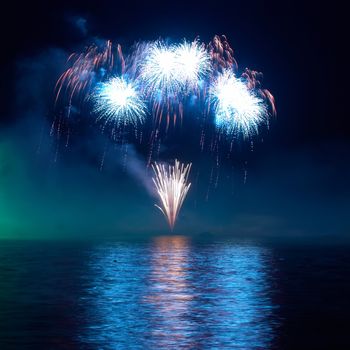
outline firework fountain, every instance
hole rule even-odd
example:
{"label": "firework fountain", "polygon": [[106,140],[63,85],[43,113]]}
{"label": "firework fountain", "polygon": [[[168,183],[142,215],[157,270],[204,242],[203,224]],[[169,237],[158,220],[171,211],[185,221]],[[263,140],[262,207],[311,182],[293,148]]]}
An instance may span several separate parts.
{"label": "firework fountain", "polygon": [[158,194],[161,202],[160,206],[156,205],[157,208],[159,208],[166,218],[171,229],[173,230],[176,220],[182,205],[192,183],[188,183],[188,178],[191,168],[191,163],[186,165],[181,163],[177,160],[175,160],[175,164],[166,166],[167,165],[156,163],[152,165],[155,176],[153,179]]}

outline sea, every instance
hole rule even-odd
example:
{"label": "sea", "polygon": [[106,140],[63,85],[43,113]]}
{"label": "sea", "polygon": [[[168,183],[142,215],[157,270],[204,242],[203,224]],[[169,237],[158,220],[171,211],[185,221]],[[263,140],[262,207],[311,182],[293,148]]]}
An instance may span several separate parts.
{"label": "sea", "polygon": [[289,349],[326,349],[333,350],[350,349],[350,250],[348,245],[306,243],[260,242],[226,239],[188,237],[184,235],[166,235],[137,239],[80,241],[0,240],[0,349],[46,349],[242,349],[246,350]]}

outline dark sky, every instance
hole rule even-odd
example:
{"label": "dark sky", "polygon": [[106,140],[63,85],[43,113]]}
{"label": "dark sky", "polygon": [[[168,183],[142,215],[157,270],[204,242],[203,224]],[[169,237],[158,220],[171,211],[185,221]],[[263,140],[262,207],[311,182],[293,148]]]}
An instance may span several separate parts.
{"label": "dark sky", "polygon": [[70,150],[61,151],[56,162],[56,151],[45,127],[50,119],[51,91],[69,53],[80,49],[98,38],[111,39],[128,48],[134,41],[168,38],[174,41],[198,36],[207,43],[215,34],[225,34],[234,50],[240,69],[247,67],[264,72],[263,85],[275,95],[278,113],[270,128],[254,139],[254,150],[243,142],[236,144],[233,159],[222,164],[218,188],[209,188],[209,197],[206,201],[211,166],[188,139],[186,132],[172,138],[174,156],[195,161],[192,181],[194,185],[180,216],[177,233],[207,233],[236,235],[286,237],[348,237],[349,225],[346,218],[349,211],[349,120],[345,108],[347,100],[347,65],[345,53],[347,42],[345,11],[334,2],[324,6],[319,2],[286,1],[172,2],[155,2],[81,1],[55,1],[39,3],[34,1],[25,4],[13,3],[2,15],[2,64],[1,95],[3,99],[3,109],[0,115],[0,237],[27,237],[69,235],[113,236],[116,232],[167,233],[166,223],[153,206],[154,201],[136,178],[125,171],[117,153],[107,151],[103,171],[99,171],[101,155],[106,148],[107,138],[83,132],[74,137]]}

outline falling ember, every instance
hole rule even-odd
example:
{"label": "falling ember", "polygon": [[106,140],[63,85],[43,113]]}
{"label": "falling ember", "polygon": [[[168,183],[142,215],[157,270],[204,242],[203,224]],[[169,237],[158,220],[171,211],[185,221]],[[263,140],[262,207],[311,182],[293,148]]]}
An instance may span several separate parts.
{"label": "falling ember", "polygon": [[185,198],[191,185],[188,181],[188,177],[191,169],[192,163],[186,165],[175,159],[175,165],[167,165],[155,163],[152,167],[156,177],[152,178],[161,201],[161,205],[155,207],[159,208],[166,218],[172,231],[173,229],[178,215]]}
{"label": "falling ember", "polygon": [[208,46],[208,51],[211,58],[214,71],[219,72],[225,69],[237,69],[238,65],[234,57],[234,52],[232,48],[231,48],[225,35],[220,35],[222,36],[215,35],[213,39]]}

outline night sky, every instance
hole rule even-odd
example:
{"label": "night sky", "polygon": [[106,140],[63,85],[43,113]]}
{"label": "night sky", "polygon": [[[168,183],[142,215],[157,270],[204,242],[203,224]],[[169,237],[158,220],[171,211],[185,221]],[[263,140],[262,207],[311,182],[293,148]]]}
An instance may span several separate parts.
{"label": "night sky", "polygon": [[236,141],[231,159],[221,162],[218,187],[209,186],[213,156],[199,151],[197,139],[191,138],[191,113],[182,129],[175,129],[162,150],[164,159],[177,158],[195,163],[191,177],[193,186],[181,212],[175,232],[183,234],[204,234],[257,237],[343,241],[349,238],[349,153],[349,120],[345,108],[347,101],[345,11],[333,4],[326,6],[318,2],[305,4],[301,1],[197,2],[179,1],[170,3],[97,1],[92,4],[86,1],[53,1],[41,3],[13,4],[2,15],[2,54],[0,132],[0,238],[113,237],[119,235],[149,235],[169,232],[165,220],[153,205],[156,201],[145,188],[144,179],[137,175],[142,166],[144,151],[130,145],[125,165],[124,153],[118,150],[108,136],[102,134],[86,110],[76,119],[69,147],[57,147],[57,142],[49,135],[52,118],[53,87],[58,77],[65,68],[65,61],[71,52],[81,50],[96,40],[109,39],[127,48],[139,40],[153,40],[160,37],[175,41],[185,38],[191,40],[198,36],[206,43],[216,34],[225,34],[234,50],[241,72],[245,67],[264,72],[263,86],[271,91],[276,99],[277,117],[271,119],[269,130],[264,129],[252,141]]}

